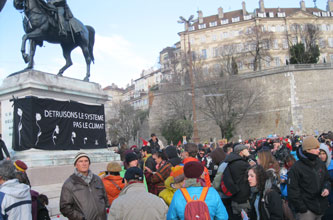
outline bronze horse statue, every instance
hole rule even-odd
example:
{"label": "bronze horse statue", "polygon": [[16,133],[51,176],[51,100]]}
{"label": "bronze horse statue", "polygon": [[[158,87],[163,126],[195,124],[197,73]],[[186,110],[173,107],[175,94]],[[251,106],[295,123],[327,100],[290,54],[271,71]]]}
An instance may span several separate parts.
{"label": "bronze horse statue", "polygon": [[[62,76],[65,70],[72,65],[71,55],[71,51],[78,46],[82,49],[83,54],[85,58],[87,72],[84,81],[89,81],[90,73],[90,65],[92,60],[94,63],[93,49],[95,37],[95,30],[90,26],[82,24],[78,19],[74,18],[72,20],[76,25],[76,31],[67,22],[68,28],[66,29],[67,35],[60,35],[59,30],[58,20],[55,15],[56,13],[56,8],[52,5],[48,4],[43,0],[14,0],[14,7],[19,10],[23,10],[25,15],[23,21],[23,25],[25,33],[22,38],[21,52],[24,60],[28,65],[26,69],[32,69],[34,64],[34,58],[36,47],[36,45],[42,46],[44,40],[50,43],[60,44],[61,45],[66,64],[59,70],[58,75]],[[25,51],[26,43],[28,39],[30,42],[30,51],[28,55]]]}

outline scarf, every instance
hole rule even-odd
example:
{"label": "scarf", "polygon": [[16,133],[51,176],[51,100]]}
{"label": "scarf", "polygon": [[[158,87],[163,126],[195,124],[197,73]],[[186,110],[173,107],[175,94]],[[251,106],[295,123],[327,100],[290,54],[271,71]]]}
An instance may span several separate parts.
{"label": "scarf", "polygon": [[93,172],[92,174],[91,170],[88,170],[88,175],[86,176],[81,173],[75,168],[74,173],[74,174],[82,179],[85,183],[89,184],[91,181],[93,177]]}
{"label": "scarf", "polygon": [[311,161],[315,161],[318,157],[318,155],[312,154],[307,152],[303,152],[304,155]]}
{"label": "scarf", "polygon": [[188,178],[190,179],[186,179],[183,187],[185,188],[192,187],[205,187],[206,185],[204,181],[205,180],[203,180],[199,178]]}

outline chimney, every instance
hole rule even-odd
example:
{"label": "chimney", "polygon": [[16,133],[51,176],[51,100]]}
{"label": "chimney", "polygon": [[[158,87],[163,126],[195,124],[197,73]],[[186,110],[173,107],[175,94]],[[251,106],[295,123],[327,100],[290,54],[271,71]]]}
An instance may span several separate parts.
{"label": "chimney", "polygon": [[243,15],[247,15],[246,6],[246,4],[244,0],[242,3],[242,9]]}
{"label": "chimney", "polygon": [[260,0],[259,3],[259,8],[261,13],[264,13],[265,12],[264,1],[265,0]]}
{"label": "chimney", "polygon": [[327,3],[327,9],[325,10],[332,12],[333,12],[333,1],[332,0],[328,0]]}
{"label": "chimney", "polygon": [[224,17],[223,9],[224,8],[220,7],[218,9],[218,18],[221,19]]}
{"label": "chimney", "polygon": [[197,10],[199,22],[200,24],[203,23],[203,13],[200,9],[198,12]]}
{"label": "chimney", "polygon": [[302,11],[306,11],[306,8],[304,0],[302,0],[300,3],[300,7]]}

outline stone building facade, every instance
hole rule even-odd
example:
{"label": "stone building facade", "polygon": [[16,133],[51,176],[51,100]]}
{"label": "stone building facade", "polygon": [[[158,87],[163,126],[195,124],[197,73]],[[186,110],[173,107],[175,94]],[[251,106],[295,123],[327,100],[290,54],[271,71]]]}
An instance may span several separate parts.
{"label": "stone building facade", "polygon": [[[247,12],[245,2],[242,3],[242,9],[228,12],[224,12],[222,7],[218,9],[218,14],[210,16],[204,17],[202,11],[198,11],[198,20],[188,27],[188,32],[185,24],[185,31],[180,33],[180,43],[182,51],[188,51],[188,42],[189,40],[193,58],[203,60],[205,64],[203,69],[208,73],[215,69],[219,68],[218,60],[228,55],[234,56],[236,60],[239,73],[249,72],[249,70],[256,70],[267,69],[286,65],[289,61],[289,47],[298,42],[304,42],[304,36],[302,36],[302,32],[307,24],[314,24],[318,29],[319,36],[316,41],[319,46],[321,55],[318,63],[333,62],[333,2],[328,0],[327,5],[327,12],[318,8],[306,8],[304,0],[300,1],[300,8],[265,8],[264,4],[264,0],[259,0],[259,7],[252,12]],[[254,69],[254,59],[255,41],[267,42],[267,45],[262,45],[261,50],[266,52],[262,54],[260,68]]]}

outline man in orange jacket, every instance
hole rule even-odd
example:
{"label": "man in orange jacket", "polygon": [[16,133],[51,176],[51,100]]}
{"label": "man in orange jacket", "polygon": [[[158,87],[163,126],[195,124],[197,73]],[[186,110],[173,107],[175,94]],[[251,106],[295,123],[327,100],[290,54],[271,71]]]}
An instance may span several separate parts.
{"label": "man in orange jacket", "polygon": [[[182,153],[183,163],[184,165],[189,162],[191,161],[195,161],[199,162],[199,161],[196,157],[196,156],[198,152],[198,147],[196,144],[192,143],[188,143],[184,145],[184,152]],[[205,166],[204,168],[204,179],[206,183],[207,187],[211,187],[211,183],[208,170]]]}

